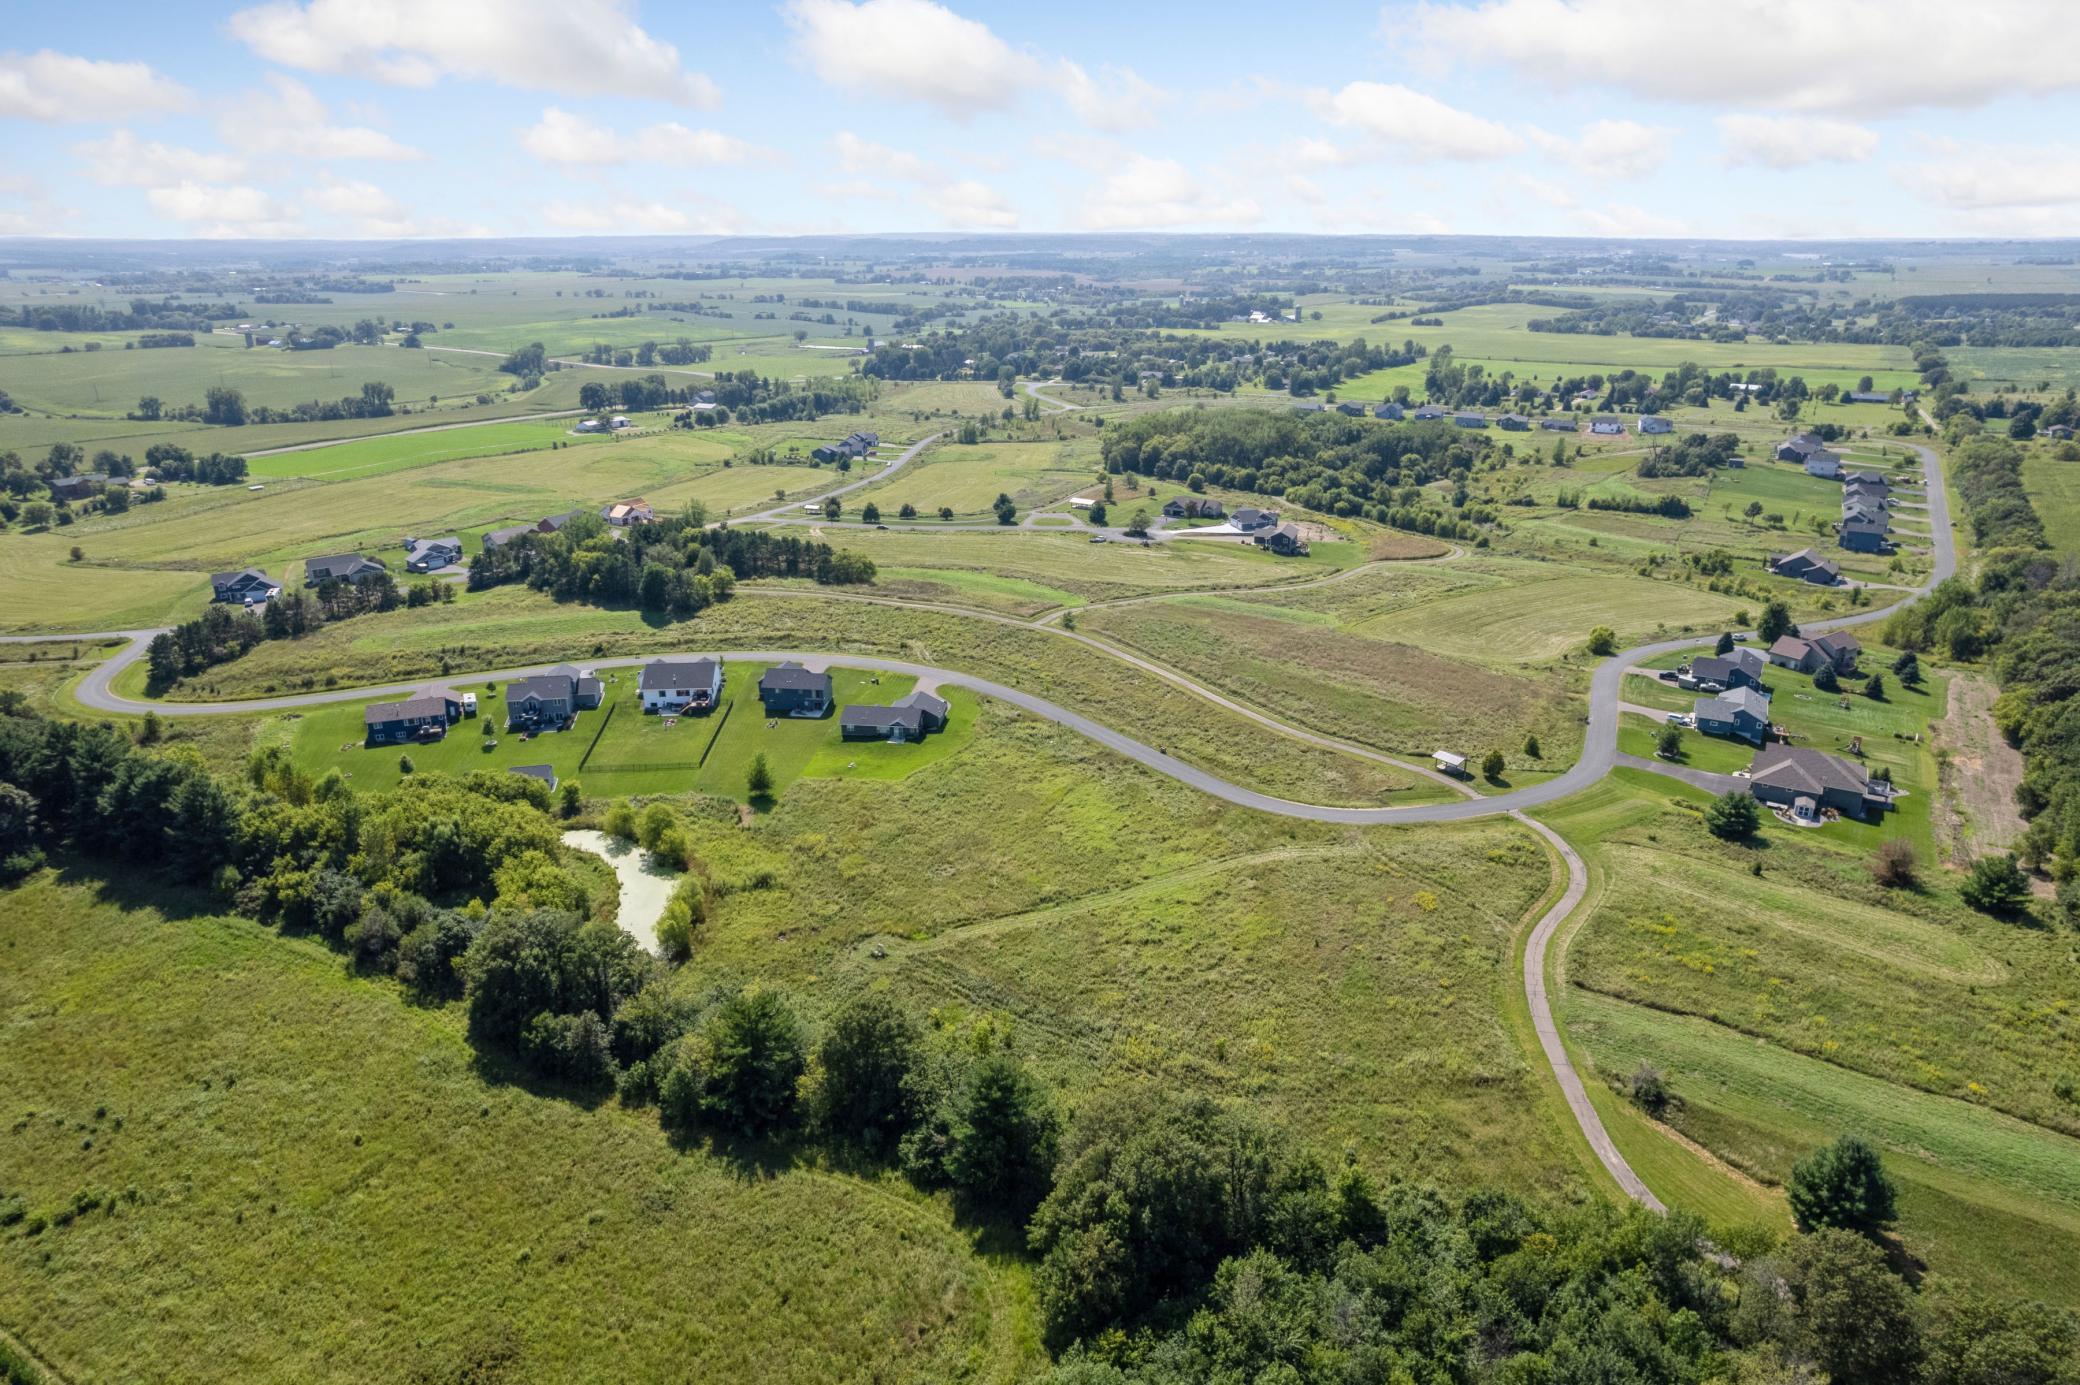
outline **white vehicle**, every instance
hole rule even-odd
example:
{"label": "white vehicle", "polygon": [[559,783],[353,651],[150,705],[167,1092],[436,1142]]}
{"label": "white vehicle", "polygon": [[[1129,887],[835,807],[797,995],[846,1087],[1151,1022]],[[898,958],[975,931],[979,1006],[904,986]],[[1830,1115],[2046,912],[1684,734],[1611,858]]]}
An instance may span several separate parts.
{"label": "white vehicle", "polygon": [[1666,719],[1669,725],[1680,727],[1688,727],[1693,725],[1694,720],[1691,715],[1679,712],[1670,712]]}

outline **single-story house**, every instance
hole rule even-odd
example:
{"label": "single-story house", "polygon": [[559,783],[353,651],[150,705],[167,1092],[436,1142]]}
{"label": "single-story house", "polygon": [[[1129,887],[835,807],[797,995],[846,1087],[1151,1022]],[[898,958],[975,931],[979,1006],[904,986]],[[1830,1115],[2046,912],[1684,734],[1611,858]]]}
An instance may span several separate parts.
{"label": "single-story house", "polygon": [[1353,417],[1363,417],[1366,412],[1365,407],[1360,403],[1353,401],[1343,401],[1338,403],[1336,407],[1339,413]]}
{"label": "single-story house", "polygon": [[947,702],[930,693],[916,690],[888,706],[847,706],[840,711],[841,737],[845,739],[877,739],[900,743],[922,740],[928,733],[944,730],[950,708]]}
{"label": "single-story house", "polygon": [[1643,434],[1671,434],[1674,430],[1673,422],[1662,416],[1649,414],[1639,416],[1637,423],[1638,433]]}
{"label": "single-story house", "polygon": [[265,571],[253,566],[239,571],[212,574],[213,599],[218,602],[248,604],[269,600],[278,595],[281,589]]}
{"label": "single-story house", "polygon": [[1417,408],[1412,415],[1415,420],[1422,421],[1434,421],[1446,417],[1447,410],[1439,406],[1426,404]]}
{"label": "single-story house", "polygon": [[1706,734],[1730,737],[1761,745],[1770,730],[1770,700],[1752,688],[1739,686],[1698,702],[1693,709],[1697,729]]}
{"label": "single-story house", "polygon": [[1840,476],[1841,458],[1837,454],[1823,449],[1807,454],[1802,461],[1807,474],[1824,479],[1836,479]]}
{"label": "single-story house", "polygon": [[[1689,685],[1711,683],[1722,689],[1745,687],[1761,689],[1763,676],[1768,664],[1763,655],[1753,649],[1737,647],[1724,656],[1708,655],[1693,659],[1689,667]],[[1679,676],[1679,685],[1685,681]]]}
{"label": "single-story house", "polygon": [[1622,420],[1615,416],[1604,415],[1594,417],[1590,424],[1590,433],[1598,435],[1622,435],[1624,431]]}
{"label": "single-story house", "polygon": [[878,445],[878,434],[868,431],[859,431],[851,434],[841,441],[820,446],[812,450],[811,457],[820,462],[834,462],[842,460],[857,460],[863,458]]}
{"label": "single-story house", "polygon": [[1253,538],[1256,545],[1281,556],[1295,556],[1307,554],[1309,546],[1297,525],[1287,522],[1270,529],[1258,530]]}
{"label": "single-story house", "polygon": [[1495,421],[1497,426],[1503,429],[1513,431],[1525,431],[1530,427],[1529,417],[1513,412],[1501,414]]}
{"label": "single-story house", "polygon": [[1850,402],[1888,404],[1893,402],[1893,395],[1889,392],[1874,391],[1852,391],[1846,396]]}
{"label": "single-story house", "polygon": [[646,664],[641,671],[638,686],[640,702],[645,712],[709,711],[719,700],[725,679],[721,662],[715,659],[673,660],[659,659]]}
{"label": "single-story house", "polygon": [[372,746],[443,738],[449,726],[460,714],[450,715],[451,704],[443,696],[422,692],[405,699],[371,704],[364,711],[365,744]]}
{"label": "single-story house", "polygon": [[767,670],[760,679],[759,696],[768,714],[803,717],[818,717],[828,714],[832,705],[832,680],[827,672],[812,670],[795,661],[786,661]]}
{"label": "single-story house", "polygon": [[1554,416],[1541,419],[1539,425],[1541,429],[1559,432],[1574,433],[1578,431],[1577,421],[1571,416]]}
{"label": "single-story house", "polygon": [[1886,536],[1888,526],[1881,521],[1856,519],[1844,521],[1839,527],[1839,539],[1841,547],[1853,551],[1879,553],[1886,551],[1888,547]]}
{"label": "single-story house", "polygon": [[1817,819],[1823,811],[1831,809],[1845,817],[1866,821],[1880,816],[1892,805],[1892,788],[1851,761],[1814,749],[1774,744],[1759,750],[1749,770],[1751,792],[1759,802],[1782,807],[1807,820]]}
{"label": "single-story house", "polygon": [[1379,404],[1374,408],[1373,413],[1376,418],[1391,420],[1401,420],[1405,414],[1404,406],[1395,402],[1389,401]]}
{"label": "single-story house", "polygon": [[53,501],[68,502],[91,498],[103,489],[108,479],[105,475],[98,472],[52,478],[47,484]]}
{"label": "single-story house", "polygon": [[656,517],[652,508],[643,498],[637,498],[616,502],[602,508],[601,515],[610,525],[622,527],[653,522]]}
{"label": "single-story house", "polygon": [[1241,532],[1248,533],[1274,526],[1278,523],[1279,513],[1246,506],[1237,509],[1229,518],[1230,525]]}
{"label": "single-story house", "polygon": [[508,685],[506,695],[508,726],[515,729],[558,728],[570,723],[578,711],[599,706],[603,691],[599,680],[569,665],[562,665],[545,674],[518,679]]}
{"label": "single-story house", "polygon": [[1314,400],[1303,400],[1294,402],[1290,407],[1292,412],[1308,414],[1325,412],[1326,406],[1323,402]]}
{"label": "single-story house", "polygon": [[1162,512],[1166,518],[1220,518],[1225,514],[1224,506],[1219,500],[1200,496],[1186,495],[1174,497],[1165,503]]}
{"label": "single-story house", "polygon": [[581,512],[575,510],[543,518],[534,526],[539,533],[557,533]]}
{"label": "single-story house", "polygon": [[1777,575],[1817,585],[1832,586],[1840,580],[1840,570],[1837,565],[1823,558],[1814,549],[1806,548],[1796,552],[1771,558],[1768,564],[1769,570]]}
{"label": "single-story house", "polygon": [[1488,427],[1488,421],[1485,415],[1476,411],[1463,411],[1454,415],[1454,422],[1458,427],[1479,429]]}
{"label": "single-story house", "polygon": [[524,535],[540,532],[538,524],[524,524],[488,531],[481,536],[482,546],[486,551],[501,547]]}
{"label": "single-story house", "polygon": [[1830,663],[1838,673],[1853,672],[1862,651],[1861,643],[1852,635],[1842,632],[1834,632],[1809,639],[1795,635],[1785,635],[1778,638],[1768,649],[1768,661],[1779,666],[1810,674]]}
{"label": "single-story house", "polygon": [[354,553],[305,560],[306,586],[317,586],[327,581],[353,582],[357,583],[375,579],[388,573],[382,561]]}
{"label": "single-story house", "polygon": [[551,765],[544,764],[537,765],[515,766],[508,768],[510,773],[543,781],[552,792],[557,788],[559,780]]}
{"label": "single-story house", "polygon": [[459,561],[462,554],[462,543],[455,535],[431,539],[412,539],[407,541],[406,569],[410,572],[423,573],[439,570]]}

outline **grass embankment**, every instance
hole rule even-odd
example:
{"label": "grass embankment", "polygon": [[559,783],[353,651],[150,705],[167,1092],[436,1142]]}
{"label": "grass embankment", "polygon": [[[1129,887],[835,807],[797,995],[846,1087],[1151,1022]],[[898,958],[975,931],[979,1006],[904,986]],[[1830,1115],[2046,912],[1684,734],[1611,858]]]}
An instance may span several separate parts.
{"label": "grass embankment", "polygon": [[1864,871],[1866,841],[1765,823],[1761,846],[1727,846],[1706,835],[1695,813],[1705,795],[1627,770],[1543,816],[1585,852],[1594,884],[1559,973],[1561,1021],[1585,1071],[1613,1084],[1644,1060],[1663,1069],[1681,1099],[1668,1122],[1732,1168],[1714,1170],[1605,1089],[1598,1096],[1619,1145],[1664,1198],[1726,1220],[1783,1220],[1775,1192],[1798,1155],[1848,1129],[1877,1140],[1906,1186],[1899,1231],[1908,1249],[1935,1268],[2034,1293],[2080,1294],[2080,1187],[2069,1186],[2080,1161],[2080,1109],[2058,1094],[2060,1078],[2080,1068],[2080,1035],[2071,1018],[2080,1000],[2060,937],[1981,916],[1956,901],[1953,873],[1925,868],[1922,889],[1885,891]]}
{"label": "grass embankment", "polygon": [[1046,631],[891,607],[744,595],[681,623],[652,623],[638,613],[556,604],[535,593],[509,587],[437,607],[344,621],[302,641],[272,643],[185,686],[188,696],[213,700],[326,686],[329,682],[373,684],[471,674],[497,668],[643,653],[741,648],[876,654],[973,673],[1041,694],[1238,783],[1304,801],[1335,803],[1419,802],[1445,797],[1450,791],[1419,775],[1280,736],[1090,647]]}

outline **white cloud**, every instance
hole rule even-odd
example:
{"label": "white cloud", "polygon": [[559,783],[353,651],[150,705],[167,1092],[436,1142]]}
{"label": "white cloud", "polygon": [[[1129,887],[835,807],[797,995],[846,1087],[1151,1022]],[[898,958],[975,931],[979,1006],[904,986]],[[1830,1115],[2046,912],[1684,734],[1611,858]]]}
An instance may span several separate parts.
{"label": "white cloud", "polygon": [[1878,113],[1925,106],[1972,107],[2006,95],[2080,89],[2080,67],[2050,57],[2071,47],[2076,12],[2068,0],[1979,0],[1962,10],[1951,0],[1829,0],[1825,3],[1789,3],[1785,0],[1478,0],[1470,5],[1426,0],[1409,13],[1398,10],[1384,19],[1395,28],[1412,27],[1441,58],[1507,62],[1534,79],[1554,84],[1613,87],[1659,100],[1805,111]]}
{"label": "white cloud", "polygon": [[929,0],[790,0],[783,13],[795,32],[797,53],[820,79],[839,89],[869,91],[923,102],[963,121],[985,111],[1007,109],[1040,77],[1039,64],[1007,44],[988,27]]}
{"label": "white cloud", "polygon": [[1253,225],[1261,219],[1262,210],[1256,199],[1246,193],[1212,189],[1177,161],[1120,150],[1119,157],[1107,161],[1113,170],[1085,197],[1077,223],[1087,230],[1120,230],[1219,225]]}
{"label": "white cloud", "polygon": [[701,166],[745,163],[759,151],[743,140],[714,130],[694,130],[676,122],[659,123],[626,134],[594,123],[576,114],[552,107],[545,109],[538,123],[520,132],[520,143],[527,152],[544,162],[573,166],[599,166],[635,162],[681,166]]}
{"label": "white cloud", "polygon": [[926,199],[926,204],[944,225],[957,228],[1010,229],[1018,224],[1018,216],[1000,192],[979,181],[970,179],[947,184],[931,192]]}
{"label": "white cloud", "polygon": [[419,151],[370,126],[333,125],[325,104],[307,85],[280,73],[269,73],[267,91],[250,93],[239,101],[227,104],[217,118],[218,131],[227,142],[250,153],[294,156],[309,159],[409,160],[424,157]]}
{"label": "white cloud", "polygon": [[308,71],[355,74],[393,85],[427,88],[444,76],[490,80],[518,88],[581,95],[647,98],[692,106],[713,106],[721,98],[707,76],[683,69],[677,47],[652,37],[634,21],[624,0],[303,0],[277,0],[232,14],[229,32],[267,60]]}
{"label": "white cloud", "polygon": [[[1901,182],[1920,199],[1960,212],[1976,213],[2066,206],[2080,202],[2080,151],[2065,145],[2017,148],[1970,144],[1948,139],[1924,139],[1925,161],[1901,171]],[[2003,234],[2044,234],[2025,230],[2018,224],[2014,232],[1994,230]]]}
{"label": "white cloud", "polygon": [[1682,219],[1647,210],[1631,204],[1615,203],[1579,208],[1573,214],[1578,224],[1593,234],[1618,238],[1666,238],[1685,237],[1695,234],[1693,228]]}
{"label": "white cloud", "polygon": [[207,185],[190,180],[147,190],[148,203],[159,216],[189,225],[198,235],[209,237],[282,237],[306,235],[307,229],[269,193],[247,185]]}
{"label": "white cloud", "polygon": [[1311,102],[1332,123],[1362,132],[1374,144],[1366,150],[1346,150],[1346,157],[1394,155],[1418,161],[1495,159],[1521,151],[1525,142],[1503,125],[1454,108],[1434,98],[1401,85],[1356,80],[1334,93],[1316,92]]}
{"label": "white cloud", "polygon": [[25,175],[0,175],[0,236],[31,236],[56,235],[77,217],[76,209],[59,206],[51,200],[47,188],[38,180]]}
{"label": "white cloud", "polygon": [[676,206],[655,201],[647,202],[554,202],[542,207],[542,216],[551,226],[570,231],[622,234],[733,234],[742,229],[742,219],[735,209],[716,202],[699,207]]}
{"label": "white cloud", "polygon": [[1116,134],[1154,124],[1157,109],[1168,101],[1169,95],[1130,69],[1106,65],[1095,79],[1080,65],[1064,58],[1059,65],[1058,77],[1061,93],[1068,106],[1087,127]]}
{"label": "white cloud", "polygon": [[1567,162],[1585,173],[1624,179],[1639,178],[1658,169],[1668,157],[1669,135],[1668,130],[1625,119],[1606,119],[1592,122],[1572,141],[1532,126],[1526,131],[1530,139],[1543,152]]}
{"label": "white cloud", "polygon": [[869,188],[879,188],[881,197],[889,196],[889,182],[908,183],[928,191],[923,203],[943,225],[960,228],[1009,228],[1017,225],[1018,215],[1001,192],[979,180],[957,178],[941,167],[913,153],[869,141],[849,131],[839,131],[830,142],[842,172],[854,175]]}
{"label": "white cloud", "polygon": [[441,216],[425,217],[381,187],[365,181],[347,181],[328,176],[304,198],[307,206],[350,223],[352,233],[361,238],[402,239],[433,237],[469,237],[490,234],[487,228]]}
{"label": "white cloud", "polygon": [[1715,120],[1721,137],[1724,162],[1729,166],[1756,165],[1784,171],[1824,162],[1862,162],[1869,159],[1880,143],[1877,133],[1852,122],[1816,117],[1727,114]]}
{"label": "white cloud", "polygon": [[187,109],[194,99],[187,89],[141,62],[100,61],[44,50],[32,54],[0,53],[0,115],[49,122],[99,122]]}
{"label": "white cloud", "polygon": [[161,187],[188,181],[204,183],[226,183],[244,175],[246,161],[232,154],[206,152],[140,140],[128,129],[119,129],[102,139],[73,144],[71,153],[90,180],[106,186]]}

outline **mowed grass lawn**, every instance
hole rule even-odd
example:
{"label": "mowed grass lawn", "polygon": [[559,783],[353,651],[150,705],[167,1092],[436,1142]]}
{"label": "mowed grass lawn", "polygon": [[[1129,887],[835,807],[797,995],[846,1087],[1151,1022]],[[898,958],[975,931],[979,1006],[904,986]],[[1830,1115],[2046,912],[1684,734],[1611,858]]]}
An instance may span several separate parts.
{"label": "mowed grass lawn", "polygon": [[[981,700],[962,689],[949,689],[950,717],[947,731],[913,744],[843,741],[836,715],[816,719],[768,718],[756,692],[765,664],[728,662],[722,704],[706,715],[669,718],[642,711],[634,669],[601,670],[607,693],[601,709],[581,712],[571,730],[524,737],[504,729],[503,687],[474,681],[450,685],[480,697],[480,716],[456,723],[442,741],[370,747],[362,738],[364,702],[268,718],[261,738],[285,737],[299,766],[316,776],[339,767],[357,789],[391,788],[403,778],[399,758],[409,756],[416,772],[460,773],[547,764],[560,780],[579,779],[590,796],[700,792],[747,801],[747,774],[754,755],[765,754],[778,794],[802,776],[898,778],[959,751],[973,737]],[[839,705],[892,703],[912,689],[914,678],[834,668],[834,699]]]}
{"label": "mowed grass lawn", "polygon": [[942,507],[951,508],[957,516],[971,518],[988,513],[999,494],[1009,494],[1021,513],[1059,501],[1092,480],[1090,468],[1067,461],[1060,442],[998,442],[966,446],[944,443],[913,462],[886,483],[865,490],[848,499],[847,510],[856,515],[860,506],[872,501],[885,519],[894,519],[902,504],[912,504],[921,515],[936,516]]}
{"label": "mowed grass lawn", "polygon": [[1017,1273],[977,1254],[944,1207],[895,1181],[827,1173],[790,1160],[674,1146],[650,1111],[574,1101],[471,1049],[460,1009],[415,1006],[388,982],[358,978],[335,952],[155,891],[54,883],[48,876],[6,894],[0,908],[0,1024],[8,1059],[0,1068],[0,1189],[46,1219],[86,1194],[105,1204],[64,1224],[0,1234],[0,1318],[69,1379],[212,1378],[248,1381],[754,1379],[1011,1380],[1034,1361]]}

